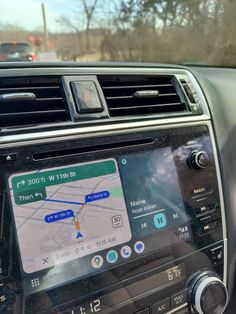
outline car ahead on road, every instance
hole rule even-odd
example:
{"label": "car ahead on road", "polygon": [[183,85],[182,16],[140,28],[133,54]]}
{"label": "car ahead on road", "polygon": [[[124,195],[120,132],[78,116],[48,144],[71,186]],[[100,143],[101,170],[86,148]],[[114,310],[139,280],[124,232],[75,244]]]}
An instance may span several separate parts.
{"label": "car ahead on road", "polygon": [[32,51],[32,49],[28,43],[18,42],[3,42],[5,43],[0,43],[0,62],[9,62],[28,61],[34,61],[37,59],[37,55]]}

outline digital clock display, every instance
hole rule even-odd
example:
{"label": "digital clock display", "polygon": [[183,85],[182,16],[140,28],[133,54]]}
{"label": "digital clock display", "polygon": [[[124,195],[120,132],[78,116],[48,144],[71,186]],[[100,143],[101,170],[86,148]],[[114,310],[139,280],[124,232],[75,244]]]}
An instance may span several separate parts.
{"label": "digital clock display", "polygon": [[[79,307],[79,314],[81,314],[96,313],[102,311],[101,300],[99,299],[95,299],[97,300],[94,300],[87,304]],[[73,314],[73,310],[72,313]]]}

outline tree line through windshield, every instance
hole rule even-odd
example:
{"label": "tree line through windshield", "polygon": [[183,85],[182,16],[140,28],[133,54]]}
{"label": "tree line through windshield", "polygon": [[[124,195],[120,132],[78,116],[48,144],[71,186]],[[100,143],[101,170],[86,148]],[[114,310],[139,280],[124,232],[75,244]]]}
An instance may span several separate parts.
{"label": "tree line through windshield", "polygon": [[53,21],[56,28],[51,27],[51,16],[47,14],[47,2],[45,6],[45,21],[37,27],[30,29],[20,23],[0,22],[0,43],[20,42],[29,44],[42,61],[52,58],[56,60],[93,61],[124,61],[192,64],[236,66],[236,0],[119,0],[74,0],[71,8],[64,13],[58,12]]}

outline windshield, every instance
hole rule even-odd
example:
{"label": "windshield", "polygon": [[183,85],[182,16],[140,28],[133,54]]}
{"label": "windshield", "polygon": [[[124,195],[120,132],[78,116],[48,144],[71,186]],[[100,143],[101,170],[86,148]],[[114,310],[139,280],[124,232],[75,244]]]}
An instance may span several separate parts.
{"label": "windshield", "polygon": [[6,1],[0,0],[0,7],[1,16],[0,25],[0,61],[14,61],[14,58],[10,59],[1,55],[19,52],[33,52],[34,56],[25,61],[88,61],[92,62],[103,61],[126,61],[205,65],[236,66],[236,0],[112,0],[42,0],[10,0]]}

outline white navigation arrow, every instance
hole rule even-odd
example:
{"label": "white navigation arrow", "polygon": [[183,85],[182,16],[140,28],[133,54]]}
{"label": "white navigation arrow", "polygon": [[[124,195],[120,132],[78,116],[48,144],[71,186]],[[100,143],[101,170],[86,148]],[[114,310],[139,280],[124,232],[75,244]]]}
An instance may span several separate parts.
{"label": "white navigation arrow", "polygon": [[20,186],[20,185],[24,185],[26,183],[23,179],[17,183],[17,188],[21,187]]}

